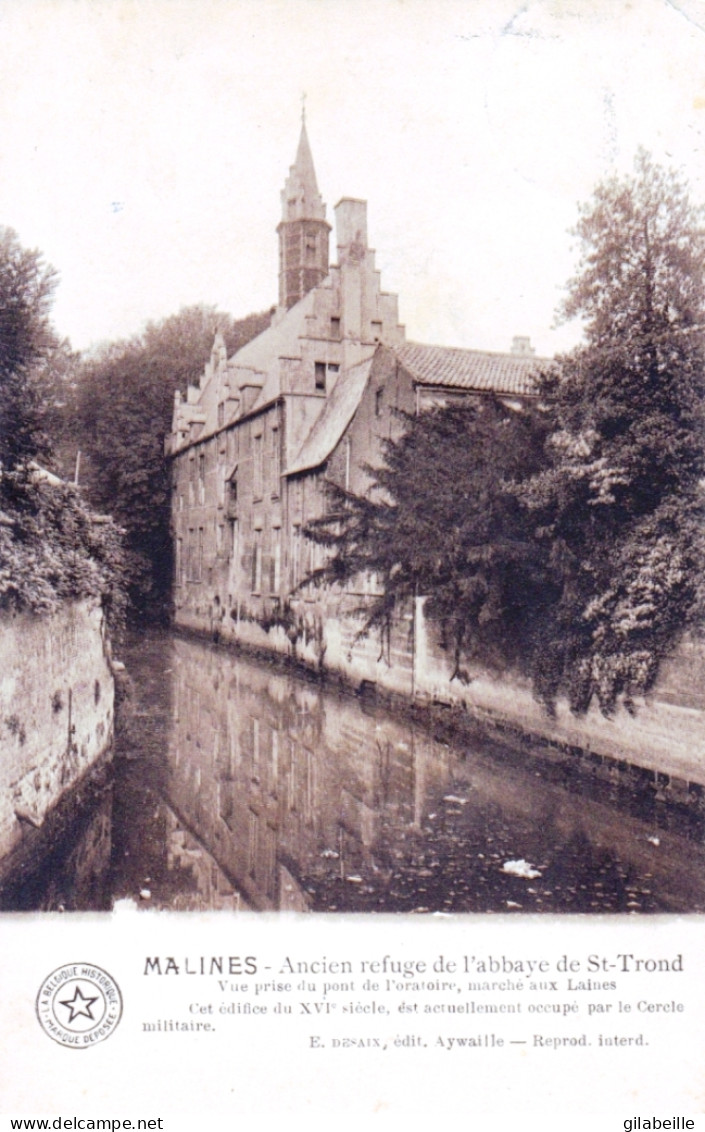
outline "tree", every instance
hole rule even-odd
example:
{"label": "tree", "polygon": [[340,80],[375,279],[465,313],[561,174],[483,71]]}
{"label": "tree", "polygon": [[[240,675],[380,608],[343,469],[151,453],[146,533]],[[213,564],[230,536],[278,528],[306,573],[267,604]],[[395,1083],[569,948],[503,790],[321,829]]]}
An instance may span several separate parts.
{"label": "tree", "polygon": [[271,313],[253,315],[239,321],[208,306],[193,306],[159,322],[150,322],[142,334],[130,340],[109,344],[84,361],[78,372],[75,397],[74,447],[81,447],[81,477],[92,504],[112,514],[125,532],[126,569],[131,613],[133,617],[161,619],[168,609],[172,564],[169,468],[164,456],[164,441],[171,427],[175,389],[185,392],[187,384],[198,379],[209,356],[216,330],[222,333],[230,353],[270,325]]}
{"label": "tree", "polygon": [[59,340],[48,317],[57,276],[37,252],[23,249],[11,229],[0,229],[0,609],[23,609],[39,614],[54,612],[66,599],[93,597],[100,599],[110,624],[115,628],[122,619],[121,552],[118,529],[92,514],[73,485],[65,484],[37,463],[52,461],[51,429],[56,422],[66,373],[72,359],[67,345]]}
{"label": "tree", "polygon": [[577,713],[596,702],[606,715],[652,688],[661,663],[686,631],[702,628],[705,618],[705,236],[702,209],[694,208],[677,174],[656,167],[645,153],[638,154],[634,177],[605,181],[582,209],[576,231],[583,250],[578,272],[568,286],[562,316],[583,318],[586,343],[537,375],[538,405],[517,414],[493,400],[407,419],[407,434],[385,448],[385,466],[373,471],[374,491],[362,500],[333,487],[330,513],[309,528],[312,536],[329,547],[332,556],[317,577],[344,582],[363,572],[376,573],[382,590],[366,610],[366,626],[387,626],[393,611],[416,594],[428,595],[427,612],[442,621],[458,663],[467,654],[521,664],[532,676],[536,694],[551,710],[562,693]]}
{"label": "tree", "polygon": [[653,685],[661,661],[684,631],[703,622],[702,582],[705,455],[705,239],[702,210],[692,206],[678,176],[655,166],[644,152],[639,153],[633,177],[605,181],[582,209],[576,231],[583,250],[578,272],[569,285],[562,315],[583,318],[586,344],[564,358],[544,377],[541,392],[551,423],[546,445],[547,467],[524,486],[519,495],[534,514],[558,598],[546,620],[534,667],[537,691],[549,703],[563,690],[576,711],[585,710],[593,699],[609,714],[621,698],[628,705]]}
{"label": "tree", "polygon": [[44,262],[39,252],[22,248],[14,231],[8,228],[0,228],[0,464],[4,470],[13,470],[29,459],[46,455],[50,447],[45,427],[44,411],[46,407],[37,374],[57,345],[57,339],[49,319],[51,303],[57,280],[56,272]]}
{"label": "tree", "polygon": [[490,397],[406,417],[406,429],[399,439],[385,442],[383,467],[369,470],[374,486],[364,498],[330,485],[331,506],[326,516],[310,525],[307,533],[332,551],[325,567],[311,580],[345,583],[364,573],[376,575],[380,590],[363,609],[366,630],[377,627],[386,632],[394,613],[416,596],[426,596],[426,613],[442,625],[444,640],[455,658],[454,676],[459,674],[462,658],[475,655],[494,662],[527,664],[533,653],[533,641],[550,595],[528,517],[518,498],[515,485],[538,469],[542,446],[541,427],[530,410],[517,411]]}

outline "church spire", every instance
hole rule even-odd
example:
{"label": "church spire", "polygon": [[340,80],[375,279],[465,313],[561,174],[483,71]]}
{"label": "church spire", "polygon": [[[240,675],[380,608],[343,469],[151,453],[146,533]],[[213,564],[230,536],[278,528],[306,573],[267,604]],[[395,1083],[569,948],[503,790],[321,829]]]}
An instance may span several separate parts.
{"label": "church spire", "polygon": [[294,164],[290,167],[289,174],[282,195],[282,222],[301,219],[325,219],[326,210],[318,189],[313,159],[307,132],[304,110],[302,114],[301,131]]}
{"label": "church spire", "polygon": [[318,189],[313,159],[307,132],[304,107],[302,111],[301,131],[294,164],[290,168],[281,196],[282,206],[282,219],[278,227],[280,250],[279,294],[280,305],[289,309],[328,275],[328,239],[330,227],[325,218],[326,208]]}

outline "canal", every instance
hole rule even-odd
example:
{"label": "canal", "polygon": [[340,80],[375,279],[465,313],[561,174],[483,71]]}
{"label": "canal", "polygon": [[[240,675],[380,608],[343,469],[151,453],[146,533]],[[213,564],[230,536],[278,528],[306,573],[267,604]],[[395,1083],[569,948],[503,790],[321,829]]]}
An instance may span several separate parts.
{"label": "canal", "polygon": [[500,912],[654,913],[705,911],[705,857],[701,817],[620,781],[597,781],[575,760],[558,764],[439,723],[420,724],[379,705],[258,660],[168,633],[152,632],[133,638],[124,652],[132,686],[111,766],[105,767],[68,804],[28,863],[0,886],[0,906],[7,909],[109,909],[124,899],[146,908],[445,913]]}

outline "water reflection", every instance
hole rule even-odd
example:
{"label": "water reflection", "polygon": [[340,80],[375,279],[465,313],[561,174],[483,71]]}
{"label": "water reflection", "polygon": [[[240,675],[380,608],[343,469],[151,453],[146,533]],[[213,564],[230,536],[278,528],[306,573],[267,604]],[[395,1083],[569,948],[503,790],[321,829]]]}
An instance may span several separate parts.
{"label": "water reflection", "polygon": [[[293,676],[200,643],[173,637],[144,641],[130,663],[153,735],[140,732],[138,761],[126,763],[120,795],[124,812],[115,822],[117,846],[127,857],[117,854],[116,895],[136,895],[147,886],[150,900],[173,907],[248,907],[258,909],[485,912],[490,911],[696,911],[705,908],[705,873],[702,847],[668,809],[627,797],[576,781],[551,781],[510,754],[441,743],[423,730],[348,695],[339,695]],[[518,876],[504,870],[508,860],[530,862],[538,876]]]}
{"label": "water reflection", "polygon": [[5,864],[0,877],[0,910],[29,911],[38,909],[52,911],[110,910],[112,903],[110,875],[111,868],[113,800],[109,766],[103,763],[62,802],[41,830],[31,829],[25,831],[25,837],[13,859]]}
{"label": "water reflection", "polygon": [[596,784],[577,766],[549,765],[483,742],[436,737],[387,711],[293,675],[210,646],[164,634],[147,634],[134,641],[126,657],[134,686],[131,712],[118,739],[111,787],[105,784],[54,842],[41,868],[14,878],[0,893],[3,908],[105,908],[118,899],[172,909],[287,909],[305,911],[504,912],[688,912],[705,910],[705,857],[700,829],[692,817],[649,796],[638,798],[621,783]]}

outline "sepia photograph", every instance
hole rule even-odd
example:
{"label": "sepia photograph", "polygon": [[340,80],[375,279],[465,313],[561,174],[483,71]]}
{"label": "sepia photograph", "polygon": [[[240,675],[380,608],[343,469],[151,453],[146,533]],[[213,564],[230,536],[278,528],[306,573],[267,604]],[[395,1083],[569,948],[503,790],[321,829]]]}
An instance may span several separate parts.
{"label": "sepia photograph", "polygon": [[705,911],[705,532],[705,295],[703,7],[697,0],[563,3],[213,2],[74,3],[42,0],[2,5],[2,179],[0,185],[0,627],[1,683],[0,907],[5,911],[217,910],[431,914],[688,914]]}
{"label": "sepia photograph", "polygon": [[416,1116],[515,1129],[697,1132],[705,1104],[705,572],[705,2],[694,0],[3,0],[0,9],[0,1128],[183,1132],[271,1114],[309,1132],[335,1124],[397,1132]]}
{"label": "sepia photograph", "polygon": [[114,908],[351,913],[698,913],[705,910],[705,542],[704,13],[698,1],[570,4],[325,2],[74,3],[38,0],[2,5],[2,181],[0,187],[0,696],[0,907],[6,912],[111,912]]}

